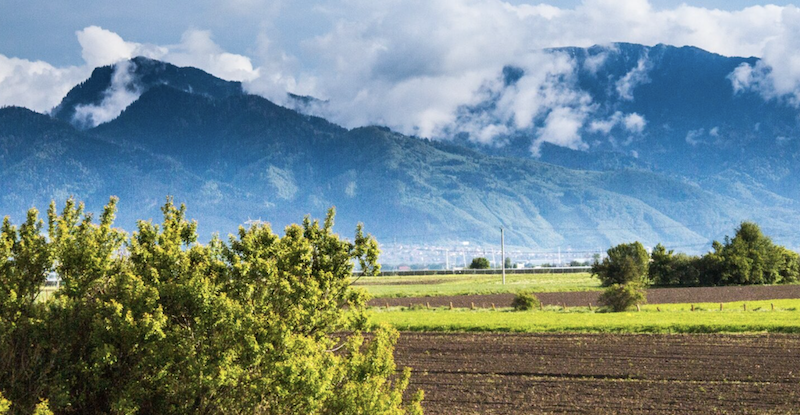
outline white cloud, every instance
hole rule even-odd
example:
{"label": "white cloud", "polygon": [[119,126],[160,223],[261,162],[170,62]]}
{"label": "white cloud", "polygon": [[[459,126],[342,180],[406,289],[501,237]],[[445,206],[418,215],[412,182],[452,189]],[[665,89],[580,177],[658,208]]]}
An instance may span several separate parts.
{"label": "white cloud", "polygon": [[115,118],[141,95],[141,91],[134,76],[135,64],[130,61],[120,61],[114,65],[114,72],[112,78],[110,87],[104,92],[103,100],[97,105],[77,105],[74,117],[76,124],[85,127],[90,128],[112,120]]}
{"label": "white cloud", "polygon": [[252,81],[260,77],[260,70],[253,67],[250,57],[226,52],[219,45],[214,42],[210,31],[191,29],[183,33],[180,44],[165,47],[165,53],[159,58],[179,66],[190,66],[202,69],[216,76],[227,80],[242,81]]}
{"label": "white cloud", "polygon": [[534,155],[538,155],[541,144],[546,142],[573,149],[585,149],[589,147],[581,141],[579,131],[583,124],[586,115],[571,108],[560,107],[555,109],[549,113],[543,127],[537,131],[537,137],[532,146],[531,151]]}
{"label": "white cloud", "polygon": [[[585,0],[573,7],[550,4],[514,4],[500,0],[411,0],[401,1],[336,0],[308,7],[317,20],[326,20],[314,30],[299,27],[297,32],[314,33],[298,46],[278,43],[283,36],[259,36],[253,45],[244,45],[250,56],[231,53],[214,41],[210,32],[190,28],[176,45],[155,45],[130,42],[112,31],[92,25],[76,33],[86,65],[59,68],[47,64],[0,56],[0,104],[18,104],[44,111],[57,104],[66,91],[88,75],[94,66],[111,64],[139,55],[197,67],[223,78],[243,81],[247,90],[285,104],[285,91],[329,100],[315,111],[347,127],[381,123],[403,132],[436,138],[453,132],[468,132],[477,140],[489,143],[516,130],[540,131],[540,136],[580,148],[580,125],[576,134],[567,133],[575,123],[588,120],[595,104],[573,84],[575,65],[569,57],[538,52],[544,48],[628,42],[646,44],[692,45],[725,55],[764,56],[764,63],[755,67],[741,67],[730,76],[736,90],[755,90],[769,98],[788,96],[792,102],[800,102],[800,60],[794,56],[800,47],[800,13],[795,6],[757,6],[728,11],[682,5],[670,8],[655,8],[648,0]],[[232,28],[237,19],[263,19],[262,27],[272,27],[284,8],[301,7],[285,1],[241,0],[213,3]],[[604,133],[619,125],[634,134],[643,131],[647,122],[630,114],[609,124],[610,120],[593,120],[586,129]],[[633,99],[636,86],[647,80],[647,61],[643,61],[614,87],[623,99]],[[507,64],[525,69],[525,76],[510,88],[504,88],[497,76]],[[465,118],[462,109],[486,101],[487,95],[496,94],[496,107]],[[609,55],[602,52],[587,59],[583,69],[595,72]]]}
{"label": "white cloud", "polygon": [[0,107],[11,105],[22,106],[43,113],[48,111],[58,103],[74,85],[84,80],[87,75],[87,68],[70,66],[59,68],[42,61],[32,61],[0,55]]}
{"label": "white cloud", "polygon": [[623,120],[623,123],[627,131],[634,133],[642,133],[646,125],[646,121],[645,118],[637,113],[632,113],[625,116]]}
{"label": "white cloud", "polygon": [[594,120],[588,125],[587,130],[594,133],[601,133],[606,135],[610,134],[614,127],[619,125],[623,127],[625,131],[630,133],[641,134],[645,129],[647,122],[643,116],[637,113],[624,114],[619,110],[606,119],[602,119]]}
{"label": "white cloud", "polygon": [[636,87],[643,84],[651,82],[647,74],[649,70],[649,65],[647,59],[643,57],[637,62],[637,66],[630,71],[615,83],[616,90],[620,97],[625,100],[632,101],[634,98],[633,94]]}
{"label": "white cloud", "polygon": [[785,99],[790,103],[796,106],[800,106],[800,57],[796,54],[800,47],[800,10],[795,6],[786,6],[782,11],[776,25],[778,33],[767,40],[763,50],[762,59],[754,65],[742,64],[728,76],[736,93],[751,90],[757,92],[766,99]]}
{"label": "white cloud", "polygon": [[[95,67],[115,64],[137,56],[143,56],[185,66],[195,66],[219,77],[230,80],[251,81],[260,77],[260,70],[254,67],[248,57],[226,52],[213,42],[209,32],[194,30],[187,31],[179,44],[163,46],[128,42],[115,33],[97,26],[90,26],[76,32],[76,36],[81,46],[85,64],[78,66],[56,67],[43,61],[32,61],[0,55],[0,106],[17,105],[45,113],[56,106],[71,88],[87,78]],[[130,84],[126,87],[121,84],[131,79],[117,77],[124,72],[115,71],[114,84],[101,105],[82,108],[78,117],[92,125],[107,121],[112,114],[117,114],[138,95],[129,93],[136,89]]]}
{"label": "white cloud", "polygon": [[686,136],[685,141],[692,146],[695,146],[703,143],[702,137],[705,135],[705,130],[702,128],[694,130],[688,131]]}

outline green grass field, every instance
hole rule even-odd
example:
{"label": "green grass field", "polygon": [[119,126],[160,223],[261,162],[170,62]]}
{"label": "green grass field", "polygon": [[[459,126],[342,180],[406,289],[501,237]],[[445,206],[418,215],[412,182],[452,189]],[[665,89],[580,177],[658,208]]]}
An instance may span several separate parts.
{"label": "green grass field", "polygon": [[516,312],[506,309],[494,311],[487,309],[472,310],[466,309],[450,310],[443,308],[429,310],[393,308],[388,310],[375,308],[370,320],[371,324],[388,323],[400,330],[413,331],[559,332],[632,333],[744,333],[755,332],[800,333],[800,299],[745,302],[748,310],[744,311],[742,302],[725,303],[722,312],[718,303],[694,304],[695,311],[690,310],[691,304],[663,304],[642,306],[640,312],[634,311],[614,313],[591,311],[586,307],[574,307],[564,311],[557,307],[545,307],[543,311]]}
{"label": "green grass field", "polygon": [[441,275],[419,276],[385,277],[363,277],[356,280],[355,285],[365,289],[371,294],[373,298],[439,296],[508,293],[513,293],[525,290],[540,292],[587,291],[601,289],[599,280],[593,277],[588,273],[574,273],[572,274],[507,274],[505,286],[500,275]]}

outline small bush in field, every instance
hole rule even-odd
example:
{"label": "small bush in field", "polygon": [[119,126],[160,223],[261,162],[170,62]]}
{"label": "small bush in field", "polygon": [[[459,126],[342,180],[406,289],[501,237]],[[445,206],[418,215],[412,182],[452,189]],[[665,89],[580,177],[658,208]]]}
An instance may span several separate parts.
{"label": "small bush in field", "polygon": [[540,307],[541,304],[539,299],[532,293],[526,292],[519,292],[515,297],[512,303],[512,307],[513,307],[515,311],[525,311],[534,309]]}
{"label": "small bush in field", "polygon": [[615,312],[624,311],[638,304],[646,302],[646,297],[642,284],[628,283],[626,284],[613,284],[606,289],[599,299],[600,303]]}

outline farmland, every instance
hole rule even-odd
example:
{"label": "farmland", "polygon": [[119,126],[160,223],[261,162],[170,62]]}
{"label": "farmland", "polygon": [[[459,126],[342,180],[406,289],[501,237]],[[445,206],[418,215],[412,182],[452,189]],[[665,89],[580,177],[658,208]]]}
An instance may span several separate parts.
{"label": "farmland", "polygon": [[800,400],[800,335],[675,335],[436,333],[403,333],[395,351],[398,364],[415,368],[410,389],[423,388],[426,393],[425,408],[427,414],[505,414],[540,413],[618,414],[653,413],[661,414],[716,413],[783,414],[796,413]]}
{"label": "farmland", "polygon": [[[510,275],[503,286],[497,276],[432,276],[361,278],[357,284],[373,294],[371,324],[390,323],[402,332],[394,354],[399,365],[414,369],[410,390],[423,389],[427,395],[423,405],[427,414],[507,414],[530,413],[629,414],[737,413],[770,414],[796,413],[800,400],[800,285],[652,288],[647,290],[648,303],[625,313],[609,313],[597,308],[601,284],[588,274],[540,275]],[[526,290],[535,291],[543,306],[535,311],[515,312],[510,308],[515,292]]]}

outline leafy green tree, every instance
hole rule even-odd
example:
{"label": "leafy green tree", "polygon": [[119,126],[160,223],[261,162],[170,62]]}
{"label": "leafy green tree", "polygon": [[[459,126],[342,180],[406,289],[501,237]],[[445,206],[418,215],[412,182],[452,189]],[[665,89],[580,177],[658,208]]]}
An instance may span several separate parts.
{"label": "leafy green tree", "polygon": [[737,229],[734,238],[726,237],[724,244],[715,241],[713,245],[713,251],[705,256],[703,283],[710,285],[720,285],[769,284],[796,281],[800,275],[798,271],[797,254],[773,243],[770,238],[763,234],[757,224],[750,222],[742,222]]}
{"label": "leafy green tree", "polygon": [[507,269],[513,268],[513,263],[510,257],[506,257],[504,260],[504,267]]}
{"label": "leafy green tree", "polygon": [[490,263],[488,259],[483,257],[476,257],[474,258],[473,258],[469,266],[470,269],[488,269],[491,267]]}
{"label": "leafy green tree", "polygon": [[[402,398],[411,376],[407,369],[397,374],[392,354],[398,332],[386,327],[377,328],[366,342],[361,334],[366,326],[366,295],[349,284],[355,262],[367,275],[379,272],[377,242],[358,228],[352,243],[332,233],[334,214],[332,209],[323,224],[306,218],[301,225],[290,225],[280,237],[263,224],[241,229],[225,243],[215,236],[207,245],[197,243],[196,224],[186,219],[184,206],[176,207],[170,199],[162,209],[164,217],[162,224],[141,221],[132,237],[113,227],[117,199],[112,199],[97,222],[71,199],[59,215],[52,205],[48,214],[49,241],[41,235],[42,224],[33,210],[18,231],[5,220],[0,237],[0,314],[0,366],[0,390],[13,404],[10,412],[71,414],[140,413],[178,414],[195,413],[314,414],[364,413],[387,414],[421,413],[421,391],[405,404]],[[50,301],[34,301],[44,278],[53,269],[64,283]]]}
{"label": "leafy green tree", "polygon": [[667,251],[663,245],[659,244],[652,250],[651,259],[648,270],[648,276],[649,280],[652,284],[664,286],[693,286],[699,284],[700,276],[700,271],[699,264],[700,258],[682,253],[675,254],[673,250]]}
{"label": "leafy green tree", "polygon": [[646,283],[649,261],[649,256],[641,243],[637,242],[625,244],[620,244],[611,248],[607,252],[607,257],[601,262],[595,261],[592,267],[592,274],[599,278],[603,286],[606,287],[616,284],[625,284],[631,282]]}

